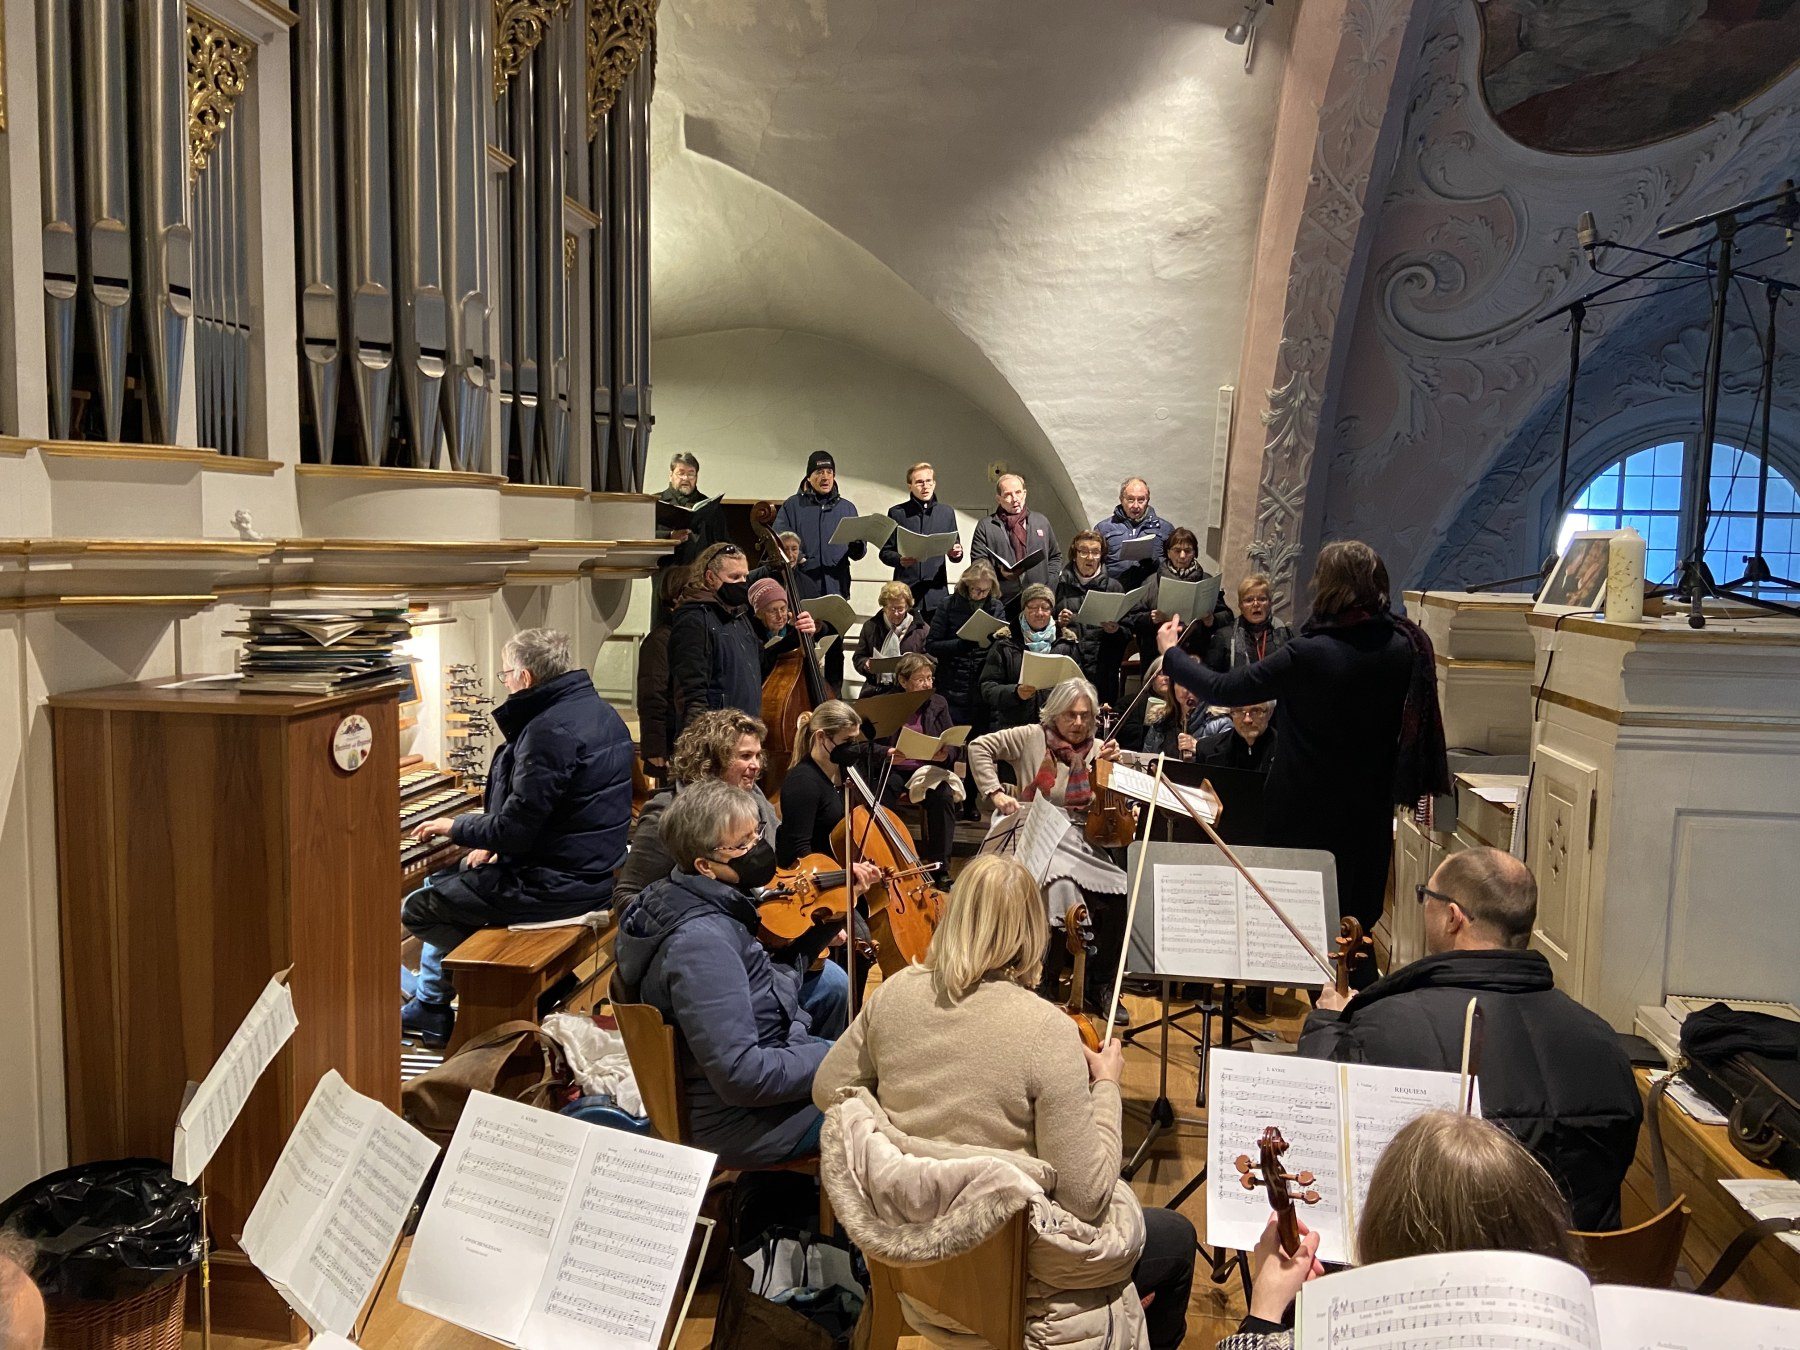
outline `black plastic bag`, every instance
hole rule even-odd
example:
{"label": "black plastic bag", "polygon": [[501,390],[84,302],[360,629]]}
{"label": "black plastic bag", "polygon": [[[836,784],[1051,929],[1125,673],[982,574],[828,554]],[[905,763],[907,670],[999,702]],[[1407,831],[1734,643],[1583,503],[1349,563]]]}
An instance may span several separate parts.
{"label": "black plastic bag", "polygon": [[201,1256],[201,1217],[198,1190],[174,1180],[167,1164],[149,1158],[82,1163],[31,1182],[0,1205],[0,1225],[14,1228],[36,1245],[39,1256],[33,1274],[44,1295],[98,1301],[128,1297],[177,1277],[196,1266]]}

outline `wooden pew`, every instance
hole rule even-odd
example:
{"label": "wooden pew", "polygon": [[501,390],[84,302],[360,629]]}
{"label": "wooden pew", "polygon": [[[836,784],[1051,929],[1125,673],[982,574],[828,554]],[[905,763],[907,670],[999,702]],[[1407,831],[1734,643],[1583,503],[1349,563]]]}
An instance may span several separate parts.
{"label": "wooden pew", "polygon": [[[459,1003],[455,1025],[446,1053],[453,1053],[471,1038],[508,1020],[537,1020],[555,1010],[588,1011],[602,998],[611,968],[614,928],[599,934],[585,925],[526,931],[484,929],[459,944],[444,961],[453,978]],[[563,984],[566,992],[546,1007],[545,996]],[[565,987],[573,975],[574,989]]]}

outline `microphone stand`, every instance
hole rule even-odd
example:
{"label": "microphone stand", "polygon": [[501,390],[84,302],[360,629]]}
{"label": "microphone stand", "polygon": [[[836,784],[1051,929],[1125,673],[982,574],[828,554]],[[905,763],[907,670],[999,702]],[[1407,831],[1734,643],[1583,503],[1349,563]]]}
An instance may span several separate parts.
{"label": "microphone stand", "polygon": [[1770,462],[1771,421],[1778,334],[1778,312],[1783,292],[1794,288],[1791,284],[1772,279],[1765,279],[1768,313],[1763,353],[1760,459],[1753,553],[1744,558],[1746,568],[1743,577],[1723,584],[1722,589],[1730,590],[1739,587],[1765,585],[1788,591],[1800,591],[1800,582],[1774,575],[1763,554]]}

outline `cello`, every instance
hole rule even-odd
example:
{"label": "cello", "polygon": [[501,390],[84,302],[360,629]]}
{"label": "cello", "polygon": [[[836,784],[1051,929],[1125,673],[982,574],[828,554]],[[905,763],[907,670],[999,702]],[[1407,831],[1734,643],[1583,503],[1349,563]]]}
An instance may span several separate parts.
{"label": "cello", "polygon": [[[775,797],[791,763],[799,718],[831,697],[810,635],[800,632],[798,649],[781,657],[762,684],[761,718],[766,726],[764,783],[767,796]],[[792,616],[797,620],[801,610],[793,572],[780,541],[771,528],[780,506],[774,501],[762,501],[752,507],[751,524],[767,567],[782,578]]]}
{"label": "cello", "polygon": [[850,811],[832,831],[831,842],[836,858],[848,868],[850,857],[875,864],[881,871],[890,931],[897,951],[908,964],[921,963],[943,912],[944,895],[930,880],[936,865],[922,862],[908,827],[892,810],[880,804],[859,773],[846,768],[845,779],[851,786]]}

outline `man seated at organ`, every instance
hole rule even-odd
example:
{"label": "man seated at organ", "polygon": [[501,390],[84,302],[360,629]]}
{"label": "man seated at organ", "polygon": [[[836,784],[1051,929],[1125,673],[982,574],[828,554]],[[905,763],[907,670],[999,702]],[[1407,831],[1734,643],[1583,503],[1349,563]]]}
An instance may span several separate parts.
{"label": "man seated at organ", "polygon": [[402,1028],[434,1046],[446,1043],[453,1028],[452,985],[442,966],[446,955],[479,929],[578,916],[606,906],[613,892],[613,874],[624,857],[631,820],[633,741],[622,719],[598,694],[588,672],[573,665],[569,637],[555,630],[537,628],[518,632],[503,646],[501,678],[509,696],[493,709],[493,722],[504,741],[489,767],[484,810],[425,822],[414,833],[420,839],[444,836],[471,850],[459,865],[434,874],[402,902],[403,925],[422,942],[419,973],[402,1012]]}
{"label": "man seated at organ", "polygon": [[1528,946],[1537,913],[1537,884],[1525,864],[1496,848],[1475,848],[1450,855],[1419,890],[1415,901],[1423,906],[1427,956],[1386,975],[1345,1001],[1328,985],[1299,1037],[1299,1053],[1313,1058],[1426,1070],[1460,1071],[1467,1001],[1476,996],[1483,1011],[1483,1048],[1479,1074],[1482,1115],[1511,1132],[1535,1156],[1569,1199],[1576,1228],[1589,1232],[1619,1227],[1619,1187],[1633,1159],[1642,1107],[1628,1058],[1613,1030],[1597,1015],[1557,989],[1547,960]]}
{"label": "man seated at organ", "polygon": [[826,941],[842,924],[821,925],[807,938],[772,953],[758,940],[757,894],[775,877],[775,856],[754,795],[724,782],[708,779],[681,791],[660,819],[660,842],[675,862],[674,871],[646,888],[623,918],[616,941],[615,997],[655,1006],[679,1031],[679,1068],[684,1085],[693,1146],[716,1153],[723,1167],[753,1170],[816,1152],[822,1114],[810,1101],[814,1075],[845,1022],[849,983],[843,969],[830,961],[811,969]]}

